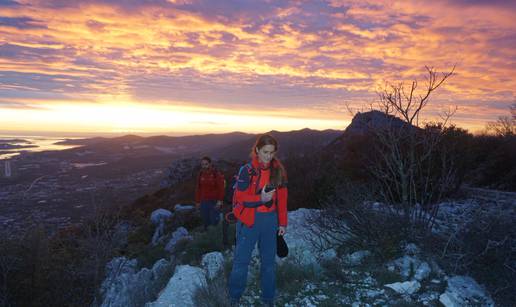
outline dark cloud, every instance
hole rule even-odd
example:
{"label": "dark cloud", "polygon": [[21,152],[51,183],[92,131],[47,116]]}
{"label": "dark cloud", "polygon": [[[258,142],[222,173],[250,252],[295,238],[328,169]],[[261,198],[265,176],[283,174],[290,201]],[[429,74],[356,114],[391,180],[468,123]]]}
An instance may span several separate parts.
{"label": "dark cloud", "polygon": [[11,6],[15,6],[20,5],[17,1],[7,0],[0,0],[0,6],[4,6],[6,7]]}
{"label": "dark cloud", "polygon": [[503,7],[516,8],[516,1],[510,0],[446,0],[451,4],[462,6],[498,6]]}
{"label": "dark cloud", "polygon": [[198,1],[186,1],[184,2],[178,1],[178,3],[171,5],[175,8],[199,14],[209,20],[214,20],[232,23],[247,20],[247,21],[266,17],[271,15],[276,9],[288,7],[289,5],[288,1],[278,0],[280,1],[261,1],[247,0],[243,1],[239,0],[219,1],[202,0]]}
{"label": "dark cloud", "polygon": [[[513,53],[516,48],[516,32],[512,32],[514,33],[507,33],[503,35],[493,38],[491,38],[488,40],[490,44],[494,45],[492,46],[497,46],[497,49],[500,49],[505,48],[510,49]],[[514,58],[513,56],[513,61],[516,61],[516,55]],[[516,26],[516,22],[515,20],[515,24]]]}
{"label": "dark cloud", "polygon": [[46,28],[46,25],[41,21],[26,17],[1,17],[0,15],[0,26],[5,26],[23,29],[45,28]]}
{"label": "dark cloud", "polygon": [[29,47],[10,44],[6,44],[0,45],[0,58],[10,58],[20,60],[30,60],[41,59],[43,58],[49,61],[53,61],[57,60],[57,55],[59,51],[55,49],[49,48],[33,48]]}
{"label": "dark cloud", "polygon": [[87,95],[92,93],[92,88],[95,88],[95,94],[109,91],[113,86],[112,82],[116,78],[106,73],[101,79],[94,75],[90,77],[82,77],[74,76],[71,72],[58,74],[26,73],[20,72],[2,71],[2,88],[0,88],[0,97],[21,98],[50,99],[61,99],[74,97],[77,98],[81,95]]}

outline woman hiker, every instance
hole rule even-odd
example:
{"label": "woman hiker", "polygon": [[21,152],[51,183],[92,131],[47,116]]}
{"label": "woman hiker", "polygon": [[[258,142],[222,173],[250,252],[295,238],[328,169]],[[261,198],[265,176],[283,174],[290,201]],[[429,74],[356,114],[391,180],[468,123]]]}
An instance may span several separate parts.
{"label": "woman hiker", "polygon": [[260,259],[260,268],[261,298],[265,306],[273,306],[274,302],[276,285],[275,266],[277,235],[284,235],[287,227],[287,174],[279,160],[274,157],[278,149],[278,142],[271,135],[265,134],[258,137],[251,153],[251,162],[244,165],[239,171],[233,212],[237,220],[237,233],[233,264],[228,284],[231,306],[237,306],[246,286],[248,270],[252,252],[257,242],[258,244]]}

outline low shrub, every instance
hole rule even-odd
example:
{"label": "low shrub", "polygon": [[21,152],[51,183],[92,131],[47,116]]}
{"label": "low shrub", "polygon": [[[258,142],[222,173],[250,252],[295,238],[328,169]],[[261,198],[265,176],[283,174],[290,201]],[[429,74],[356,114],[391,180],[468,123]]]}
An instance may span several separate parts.
{"label": "low shrub", "polygon": [[312,233],[313,244],[321,249],[333,248],[340,251],[345,249],[362,250],[369,250],[382,259],[388,260],[400,255],[400,242],[408,240],[417,233],[409,222],[404,221],[400,215],[393,213],[393,209],[380,203],[375,203],[368,201],[373,197],[368,186],[350,182],[343,182],[337,187],[334,195],[328,198],[323,207],[320,214],[309,217],[307,225]]}
{"label": "low shrub", "polygon": [[229,300],[227,292],[227,280],[224,275],[220,275],[215,278],[211,280],[207,280],[206,286],[198,288],[194,294],[194,300],[195,306],[204,307],[224,307],[229,306]]}
{"label": "low shrub", "polygon": [[301,265],[286,261],[277,266],[276,270],[277,286],[278,290],[284,294],[282,295],[286,295],[290,294],[295,295],[299,289],[301,289],[307,281],[315,281],[319,279],[318,275],[314,267],[310,265]]}
{"label": "low shrub", "polygon": [[471,216],[467,217],[467,221],[447,237],[443,237],[437,242],[442,250],[441,261],[448,271],[458,274],[470,275],[480,283],[484,284],[496,303],[501,306],[510,306],[516,299],[516,260],[516,219],[514,213],[501,207],[494,209],[497,204],[493,204],[488,212],[480,207],[472,212]]}
{"label": "low shrub", "polygon": [[[207,231],[201,231],[200,228],[192,232],[193,240],[187,243],[178,250],[181,263],[187,264],[198,265],[200,262],[203,255],[210,252],[218,251],[222,252],[224,250],[222,234],[222,223],[220,223],[216,226],[210,226]],[[228,242],[234,242],[235,236],[235,224],[230,224],[228,230]]]}

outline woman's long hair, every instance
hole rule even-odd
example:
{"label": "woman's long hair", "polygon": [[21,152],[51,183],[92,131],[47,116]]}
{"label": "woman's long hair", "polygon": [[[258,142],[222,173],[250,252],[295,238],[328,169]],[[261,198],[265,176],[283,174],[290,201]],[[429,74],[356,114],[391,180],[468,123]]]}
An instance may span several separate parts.
{"label": "woman's long hair", "polygon": [[[270,175],[269,182],[274,185],[278,187],[286,183],[286,173],[285,169],[282,164],[277,158],[273,158],[270,164]],[[277,153],[278,147],[278,142],[274,137],[269,134],[263,134],[258,137],[255,143],[252,148],[251,156],[257,155],[256,150],[261,148],[266,145],[273,145]]]}

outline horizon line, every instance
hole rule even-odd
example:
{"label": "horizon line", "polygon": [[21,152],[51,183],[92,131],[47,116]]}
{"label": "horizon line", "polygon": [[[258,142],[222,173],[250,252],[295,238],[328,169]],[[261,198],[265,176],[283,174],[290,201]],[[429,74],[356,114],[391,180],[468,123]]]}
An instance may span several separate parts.
{"label": "horizon line", "polygon": [[336,131],[345,131],[338,129],[325,129],[319,130],[306,127],[305,128],[288,130],[280,130],[272,129],[261,132],[255,132],[233,131],[216,133],[212,132],[157,132],[159,131],[151,132],[136,132],[132,131],[116,132],[104,132],[100,131],[96,132],[92,132],[54,131],[44,131],[22,130],[0,130],[0,137],[43,137],[91,137],[118,137],[132,135],[144,137],[163,136],[178,137],[204,135],[217,135],[239,133],[254,135],[271,132],[289,132],[306,130],[321,131],[333,130]]}

